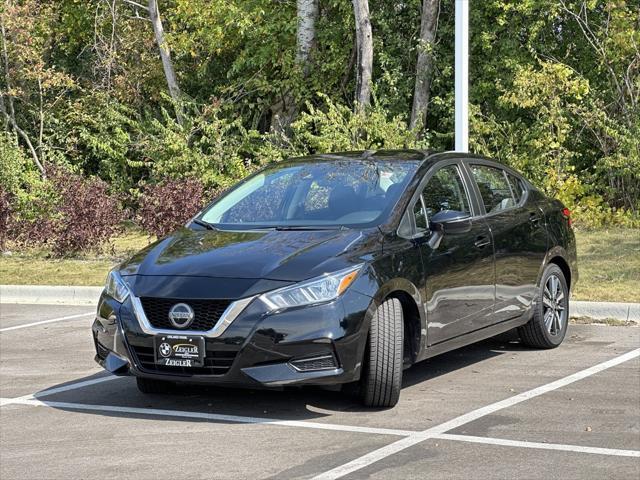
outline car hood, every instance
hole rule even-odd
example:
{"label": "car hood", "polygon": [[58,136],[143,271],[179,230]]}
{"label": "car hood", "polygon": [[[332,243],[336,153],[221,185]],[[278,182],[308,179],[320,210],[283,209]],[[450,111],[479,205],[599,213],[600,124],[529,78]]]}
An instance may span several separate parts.
{"label": "car hood", "polygon": [[168,237],[149,246],[120,266],[121,275],[203,277],[237,279],[262,279],[292,282],[299,281],[342,268],[352,263],[363,261],[362,257],[372,253],[378,248],[378,231],[336,230],[302,231],[217,231],[182,228]]}

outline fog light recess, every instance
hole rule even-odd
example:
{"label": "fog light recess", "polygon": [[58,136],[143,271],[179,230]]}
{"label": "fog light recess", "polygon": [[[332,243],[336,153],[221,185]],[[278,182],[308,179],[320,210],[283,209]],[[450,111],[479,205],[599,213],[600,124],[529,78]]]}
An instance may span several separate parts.
{"label": "fog light recess", "polygon": [[332,370],[337,368],[337,363],[334,355],[327,355],[317,356],[293,360],[289,361],[291,366],[298,371],[303,372],[326,370]]}

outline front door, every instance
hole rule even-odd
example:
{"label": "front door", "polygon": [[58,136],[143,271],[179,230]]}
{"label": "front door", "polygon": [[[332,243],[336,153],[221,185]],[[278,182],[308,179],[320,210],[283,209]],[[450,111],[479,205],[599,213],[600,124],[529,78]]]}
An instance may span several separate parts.
{"label": "front door", "polygon": [[[482,218],[473,219],[471,230],[465,233],[445,233],[438,245],[432,245],[428,242],[420,244],[425,272],[425,292],[427,316],[427,345],[433,345],[483,327],[489,322],[494,307],[495,275],[492,237],[488,227]],[[417,229],[423,228],[427,231],[429,218],[442,210],[451,210],[463,212],[473,215],[469,194],[469,187],[464,180],[459,165],[450,164],[442,167],[429,179],[414,208]]]}

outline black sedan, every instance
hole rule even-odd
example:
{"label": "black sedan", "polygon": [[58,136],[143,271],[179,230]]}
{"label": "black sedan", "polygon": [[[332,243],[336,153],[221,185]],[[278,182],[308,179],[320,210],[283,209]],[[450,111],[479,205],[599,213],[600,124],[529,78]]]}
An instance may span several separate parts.
{"label": "black sedan", "polygon": [[367,406],[388,407],[398,403],[404,368],[438,354],[516,328],[523,344],[550,349],[563,342],[569,317],[569,290],[577,279],[575,240],[569,212],[560,202],[547,198],[516,171],[486,159],[464,154],[409,151],[371,151],[320,155],[286,161],[269,166],[241,182],[202,211],[183,228],[144,249],[109,274],[92,330],[99,364],[116,375],[135,374],[140,391],[157,394],[180,382],[257,387],[296,385],[355,386]]}

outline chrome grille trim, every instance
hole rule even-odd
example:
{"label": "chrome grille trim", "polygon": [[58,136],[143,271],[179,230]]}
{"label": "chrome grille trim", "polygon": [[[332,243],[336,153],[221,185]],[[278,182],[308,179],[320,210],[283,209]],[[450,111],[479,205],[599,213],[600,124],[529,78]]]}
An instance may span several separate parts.
{"label": "chrome grille trim", "polygon": [[212,329],[207,331],[159,329],[152,326],[149,321],[139,298],[131,294],[130,297],[134,312],[134,314],[137,319],[142,330],[146,333],[150,335],[164,334],[169,335],[182,335],[203,336],[209,338],[215,338],[221,336],[239,315],[258,295],[238,300],[231,303],[224,312]]}

